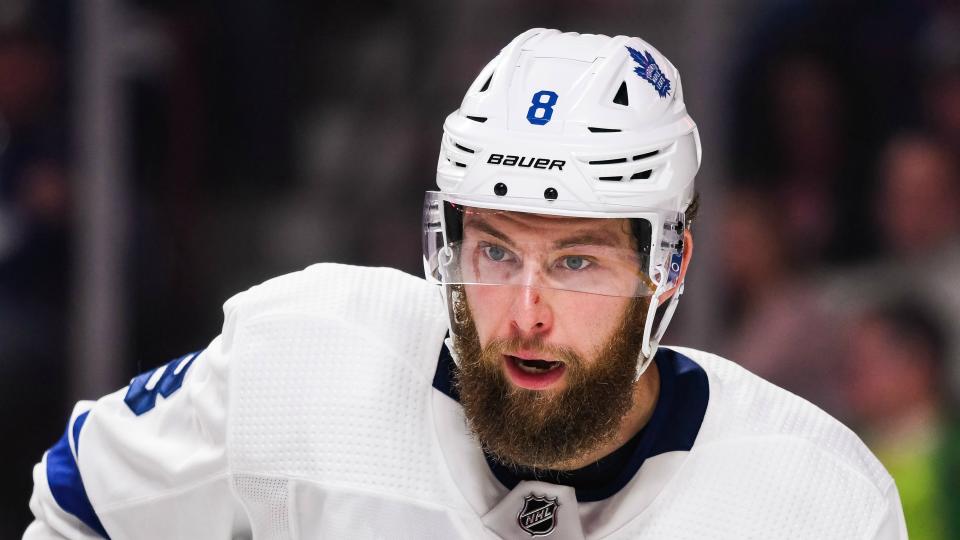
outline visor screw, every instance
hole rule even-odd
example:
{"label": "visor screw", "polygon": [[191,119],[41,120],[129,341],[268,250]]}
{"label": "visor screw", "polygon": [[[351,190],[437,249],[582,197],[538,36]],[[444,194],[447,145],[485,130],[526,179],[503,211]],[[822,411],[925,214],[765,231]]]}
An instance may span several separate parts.
{"label": "visor screw", "polygon": [[544,191],[544,195],[545,199],[550,200],[556,200],[558,197],[558,193],[556,189],[552,187],[549,187]]}
{"label": "visor screw", "polygon": [[494,187],[494,193],[498,196],[503,196],[507,194],[508,190],[507,185],[499,181]]}

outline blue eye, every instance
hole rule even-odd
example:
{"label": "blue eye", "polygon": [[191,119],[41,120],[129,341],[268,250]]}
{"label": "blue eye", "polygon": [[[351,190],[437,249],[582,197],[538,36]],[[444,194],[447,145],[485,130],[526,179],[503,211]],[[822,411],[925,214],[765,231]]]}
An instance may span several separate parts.
{"label": "blue eye", "polygon": [[587,267],[591,264],[589,260],[581,256],[565,256],[563,260],[562,264],[564,268],[571,270],[580,270]]}
{"label": "blue eye", "polygon": [[507,254],[505,250],[497,246],[487,246],[483,248],[486,256],[491,260],[498,262],[503,261],[506,257]]}

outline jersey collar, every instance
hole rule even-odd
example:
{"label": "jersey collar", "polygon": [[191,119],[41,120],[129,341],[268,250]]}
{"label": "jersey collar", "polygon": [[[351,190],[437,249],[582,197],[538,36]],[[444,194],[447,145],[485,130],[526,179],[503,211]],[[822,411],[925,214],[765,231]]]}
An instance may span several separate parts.
{"label": "jersey collar", "polygon": [[[660,394],[649,423],[624,445],[598,462],[574,471],[546,471],[516,470],[503,466],[486,455],[487,465],[500,483],[508,489],[512,489],[522,480],[536,480],[574,487],[579,502],[599,501],[614,495],[630,481],[648,458],[668,452],[691,450],[702,423],[709,399],[709,386],[707,376],[702,367],[689,358],[675,351],[660,346],[654,359],[660,374]],[[456,368],[449,350],[445,345],[441,348],[432,387],[459,403],[459,395],[453,383],[453,376]]]}

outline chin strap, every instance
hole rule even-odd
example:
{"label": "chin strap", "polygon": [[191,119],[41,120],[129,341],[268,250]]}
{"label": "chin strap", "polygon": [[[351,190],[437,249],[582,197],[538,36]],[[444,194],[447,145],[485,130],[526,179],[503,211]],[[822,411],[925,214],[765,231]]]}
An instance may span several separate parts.
{"label": "chin strap", "polygon": [[653,353],[649,355],[649,356],[642,352],[639,355],[637,361],[637,367],[633,381],[634,383],[638,382],[641,377],[648,367],[649,367],[658,347],[656,344],[651,344],[650,348],[652,349]]}
{"label": "chin strap", "polygon": [[453,343],[453,337],[449,334],[444,340],[444,344],[448,351],[456,366],[460,367],[460,362]]}
{"label": "chin strap", "polygon": [[447,309],[448,325],[448,333],[444,340],[444,344],[447,348],[456,366],[460,367],[460,360],[457,355],[453,340],[455,329],[460,321],[456,321],[456,312],[454,304],[457,300],[454,298],[455,292],[448,290],[449,285],[442,285],[439,289],[444,303]]}
{"label": "chin strap", "polygon": [[658,350],[660,342],[675,312],[685,285],[681,283],[675,293],[668,302],[663,315],[655,332],[652,331],[653,320],[659,305],[656,297],[652,297],[644,332],[644,341],[638,358],[634,382],[637,382],[649,366]]}

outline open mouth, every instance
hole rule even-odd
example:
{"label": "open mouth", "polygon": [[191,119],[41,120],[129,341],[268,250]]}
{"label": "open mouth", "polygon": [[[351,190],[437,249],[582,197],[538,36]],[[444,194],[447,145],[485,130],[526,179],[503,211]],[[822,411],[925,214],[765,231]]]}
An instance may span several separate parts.
{"label": "open mouth", "polygon": [[552,386],[560,380],[565,371],[565,362],[539,359],[528,359],[510,355],[505,355],[506,371],[511,381],[519,387],[534,390],[543,390]]}
{"label": "open mouth", "polygon": [[511,357],[521,370],[527,373],[536,374],[548,372],[561,366],[563,362],[534,359],[522,359],[515,357]]}

